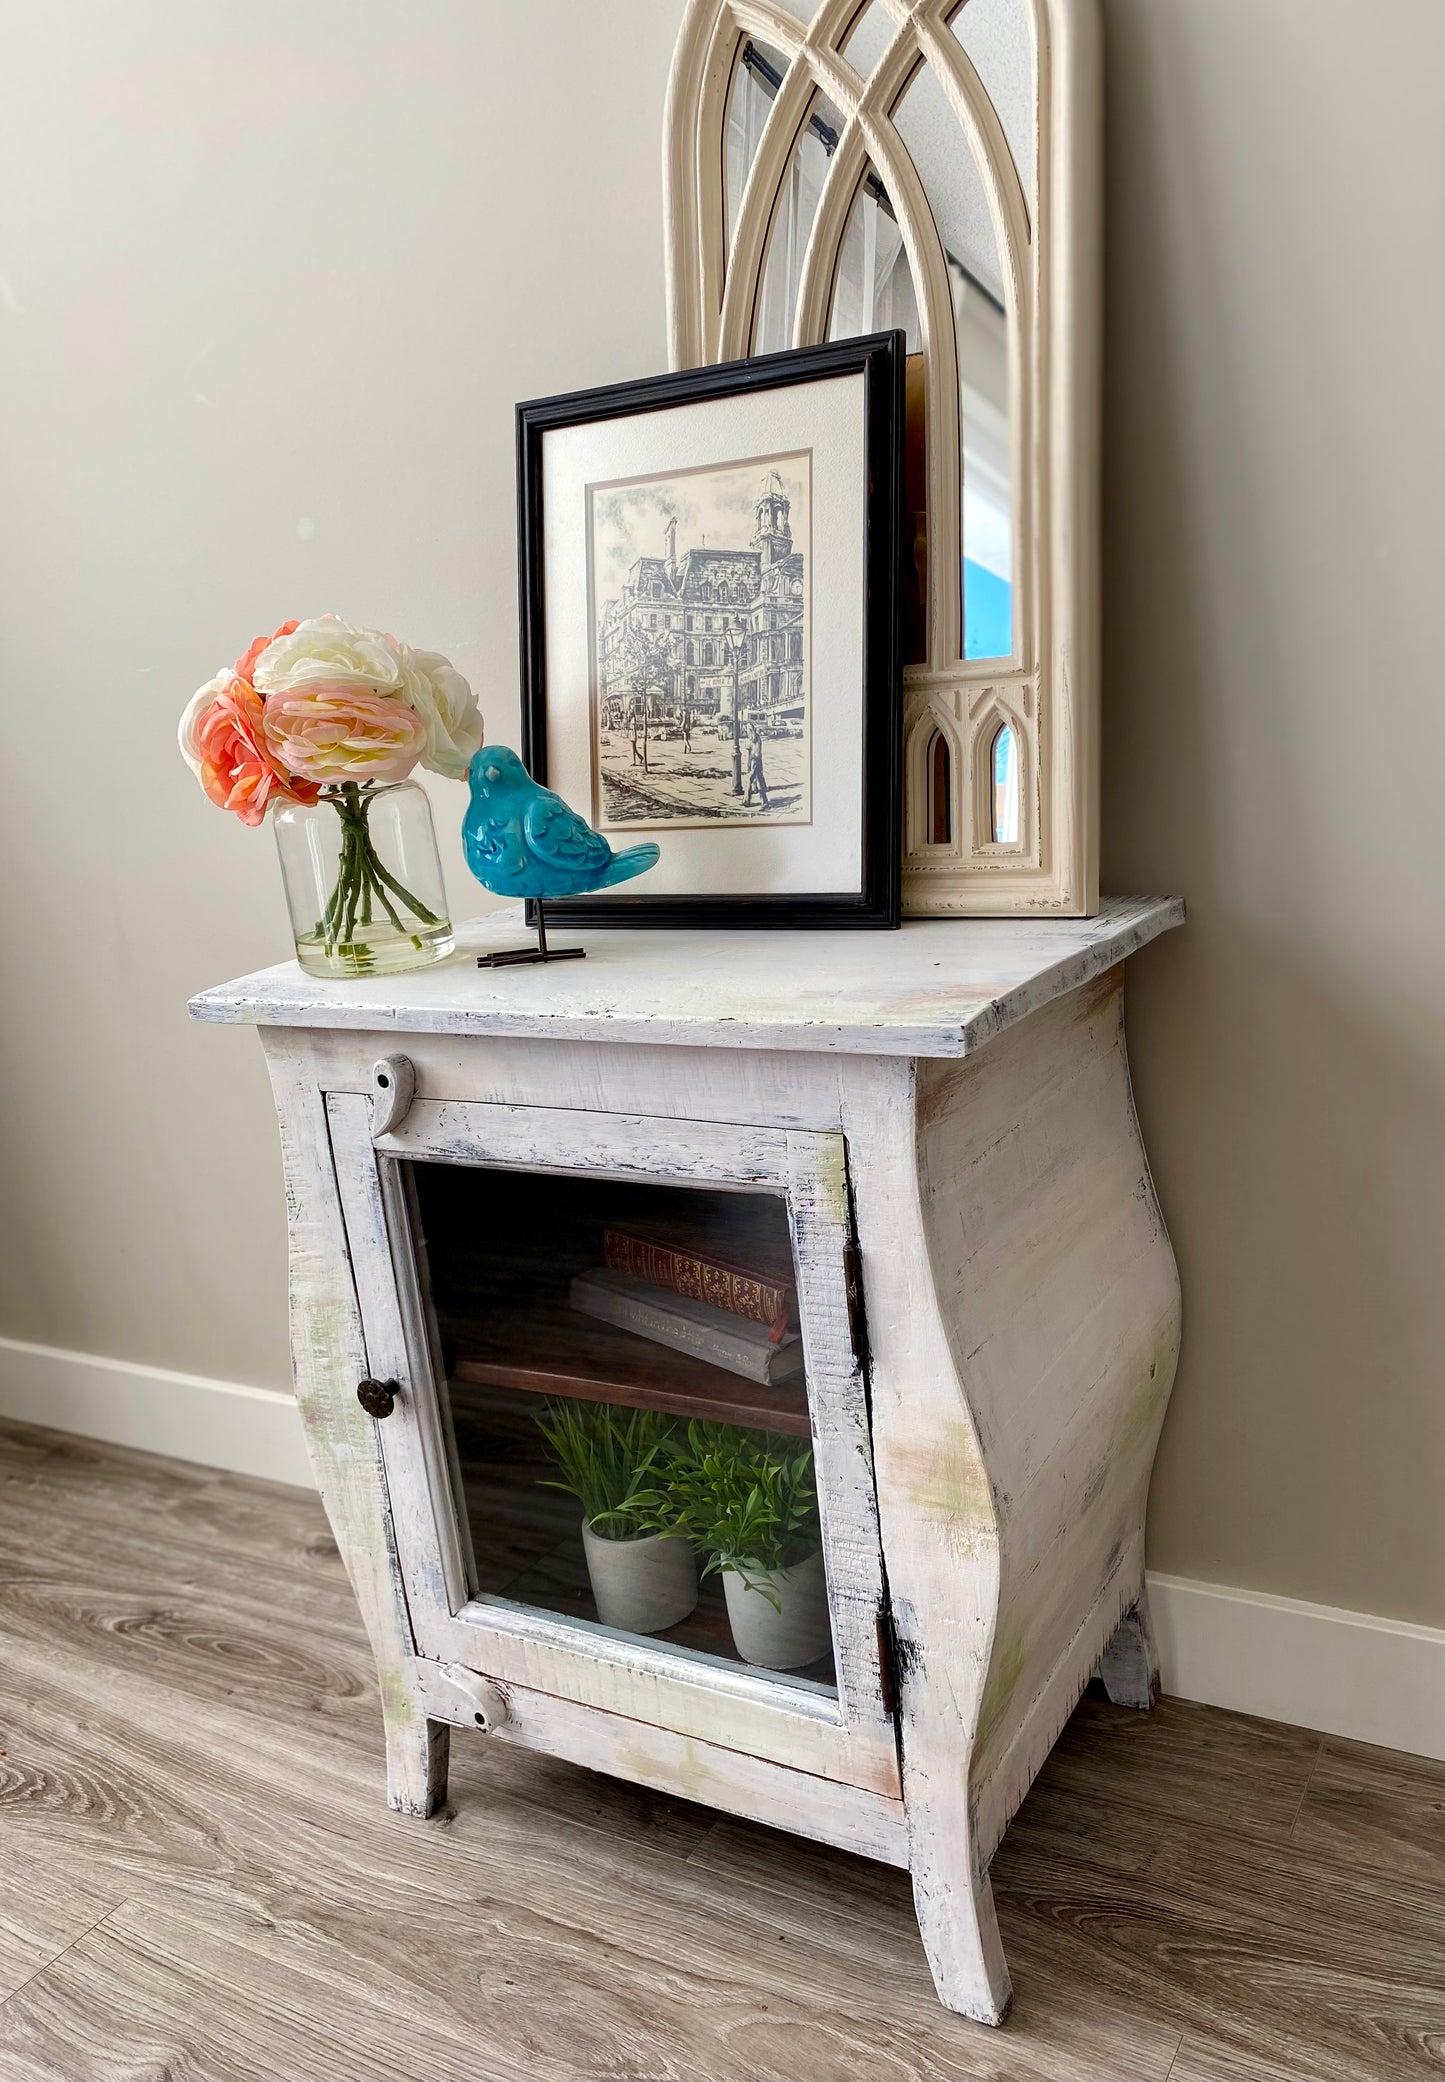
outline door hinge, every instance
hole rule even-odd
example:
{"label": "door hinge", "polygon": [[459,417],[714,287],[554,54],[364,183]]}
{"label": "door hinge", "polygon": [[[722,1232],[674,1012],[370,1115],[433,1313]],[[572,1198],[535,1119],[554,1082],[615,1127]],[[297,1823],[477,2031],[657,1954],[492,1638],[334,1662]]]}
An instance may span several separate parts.
{"label": "door hinge", "polygon": [[886,1606],[879,1606],[876,1617],[876,1632],[880,1695],[885,1716],[891,1720],[896,1716],[898,1702],[894,1645],[891,1619]]}
{"label": "door hinge", "polygon": [[843,1262],[850,1343],[858,1371],[866,1376],[869,1366],[869,1351],[860,1254],[856,1241],[850,1236],[843,1246]]}

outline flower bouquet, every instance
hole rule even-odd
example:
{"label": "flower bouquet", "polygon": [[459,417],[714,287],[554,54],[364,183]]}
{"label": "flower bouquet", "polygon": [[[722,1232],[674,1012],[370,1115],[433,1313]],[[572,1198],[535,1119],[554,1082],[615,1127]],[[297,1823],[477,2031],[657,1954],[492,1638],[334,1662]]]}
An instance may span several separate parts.
{"label": "flower bouquet", "polygon": [[209,798],[253,827],[272,813],[299,961],[310,972],[334,977],[422,965],[450,953],[453,941],[426,794],[409,776],[417,765],[460,780],[483,737],[483,722],[467,681],[437,652],[415,651],[392,636],[325,616],[283,625],[196,691],[180,720],[180,748]]}

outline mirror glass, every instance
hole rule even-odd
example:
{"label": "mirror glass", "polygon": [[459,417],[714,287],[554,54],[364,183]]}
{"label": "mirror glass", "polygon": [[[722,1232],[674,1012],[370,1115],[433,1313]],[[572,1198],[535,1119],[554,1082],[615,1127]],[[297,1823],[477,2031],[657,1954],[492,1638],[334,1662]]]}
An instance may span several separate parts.
{"label": "mirror glass", "polygon": [[954,17],[951,29],[973,64],[995,108],[1009,143],[1032,218],[1035,194],[1034,49],[1029,0],[968,0]]}
{"label": "mirror glass", "polygon": [[926,382],[917,299],[912,274],[890,199],[871,164],[865,172],[851,209],[835,275],[828,336],[833,340],[864,335],[879,330],[902,328],[907,340],[905,451],[905,504],[908,534],[902,572],[902,643],[904,664],[922,663],[927,657],[927,527]]}
{"label": "mirror glass", "polygon": [[992,747],[992,836],[995,843],[1014,844],[1019,841],[1020,802],[1019,771],[1019,751],[1016,734],[1011,725],[1003,723],[995,734]]}
{"label": "mirror glass", "polygon": [[941,731],[936,730],[930,741],[927,754],[928,814],[928,841],[932,844],[949,844],[952,837],[951,808],[952,786],[950,748]]}
{"label": "mirror glass", "polygon": [[754,330],[754,352],[776,352],[791,346],[804,255],[828,165],[843,125],[843,118],[824,96],[816,95],[799,135],[771,223]]}
{"label": "mirror glass", "polygon": [[968,659],[1012,655],[1013,490],[1008,319],[1004,299],[1004,270],[984,186],[966,137],[936,76],[926,67],[918,71],[892,116],[925,188],[945,254],[954,308],[962,449],[963,655]]}
{"label": "mirror glass", "polygon": [[857,21],[842,49],[842,55],[866,81],[891,39],[895,28],[881,0],[871,0],[869,4]]}
{"label": "mirror glass", "polygon": [[734,69],[724,139],[724,168],[725,248],[730,254],[741,200],[762,131],[788,63],[787,57],[755,38],[745,40]]}
{"label": "mirror glass", "polygon": [[851,338],[893,328],[905,330],[909,354],[921,352],[921,331],[913,281],[893,207],[884,187],[871,165],[866,170],[851,210],[836,273],[829,333],[831,339]]}

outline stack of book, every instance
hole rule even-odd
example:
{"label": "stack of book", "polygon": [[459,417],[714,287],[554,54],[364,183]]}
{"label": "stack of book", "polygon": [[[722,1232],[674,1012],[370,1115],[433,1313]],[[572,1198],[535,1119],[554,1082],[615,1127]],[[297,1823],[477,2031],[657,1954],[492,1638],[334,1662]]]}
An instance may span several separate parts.
{"label": "stack of book", "polygon": [[603,1264],[576,1275],[569,1291],[572,1309],[679,1350],[758,1383],[778,1386],[802,1377],[803,1355],[792,1266],[765,1249],[749,1249],[750,1263],[732,1262],[717,1253],[715,1235],[702,1226],[679,1219],[653,1222],[646,1227],[610,1226],[603,1232]]}

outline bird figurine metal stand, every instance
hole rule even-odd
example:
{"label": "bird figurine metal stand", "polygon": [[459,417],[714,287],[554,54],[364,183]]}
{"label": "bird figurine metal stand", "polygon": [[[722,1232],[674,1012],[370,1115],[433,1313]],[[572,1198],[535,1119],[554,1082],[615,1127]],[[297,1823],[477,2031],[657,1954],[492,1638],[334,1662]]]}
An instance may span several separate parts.
{"label": "bird figurine metal stand", "polygon": [[471,798],[463,823],[463,847],[468,868],[491,893],[534,901],[539,947],[477,957],[479,967],[497,967],[586,957],[584,947],[548,948],[543,901],[613,886],[650,869],[660,857],[658,845],[646,841],[618,853],[555,793],[532,780],[518,756],[505,746],[483,746],[471,760],[468,777]]}

